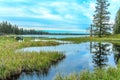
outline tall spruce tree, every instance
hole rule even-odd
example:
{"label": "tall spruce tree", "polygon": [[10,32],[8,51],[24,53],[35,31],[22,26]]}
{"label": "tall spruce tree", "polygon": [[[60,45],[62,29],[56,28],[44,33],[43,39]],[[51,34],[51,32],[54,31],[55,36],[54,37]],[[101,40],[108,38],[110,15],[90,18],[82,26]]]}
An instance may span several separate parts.
{"label": "tall spruce tree", "polygon": [[116,18],[115,19],[114,30],[114,34],[120,34],[120,8],[117,12]]}
{"label": "tall spruce tree", "polygon": [[102,35],[105,35],[109,33],[110,28],[109,21],[110,17],[109,16],[110,12],[108,10],[108,6],[110,5],[108,1],[109,0],[97,0],[95,10],[96,8],[95,13],[93,16],[94,18],[93,17],[92,31],[93,34],[98,35],[98,37],[102,37]]}

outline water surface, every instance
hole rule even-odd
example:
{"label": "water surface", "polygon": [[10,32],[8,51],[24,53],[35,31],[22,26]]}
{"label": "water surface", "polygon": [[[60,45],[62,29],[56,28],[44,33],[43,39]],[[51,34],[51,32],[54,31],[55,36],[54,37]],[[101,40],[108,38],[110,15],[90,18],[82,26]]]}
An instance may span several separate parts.
{"label": "water surface", "polygon": [[73,44],[64,44],[56,46],[52,46],[38,47],[30,47],[24,48],[21,50],[28,51],[38,51],[36,52],[43,51],[59,51],[64,52],[64,53],[66,56],[67,57],[56,65],[51,67],[47,73],[46,74],[42,74],[37,72],[34,72],[30,74],[22,73],[17,80],[53,80],[56,75],[60,73],[60,74],[67,75],[71,73],[76,72],[78,73],[82,71],[83,70],[87,70],[85,69],[92,71],[96,68],[106,68],[110,66],[115,67],[116,67],[117,62],[119,61],[120,55],[119,56],[120,52],[120,48],[117,48],[119,47],[110,43],[106,43],[90,42],[85,42],[87,43]]}
{"label": "water surface", "polygon": [[85,37],[89,35],[17,35],[20,36],[25,37],[29,37],[42,38],[63,38],[76,37]]}

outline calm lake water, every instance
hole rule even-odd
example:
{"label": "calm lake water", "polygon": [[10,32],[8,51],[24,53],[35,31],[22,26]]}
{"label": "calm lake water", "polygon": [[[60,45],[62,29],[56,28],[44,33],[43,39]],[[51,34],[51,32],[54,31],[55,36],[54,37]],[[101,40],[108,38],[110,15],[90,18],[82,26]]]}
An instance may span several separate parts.
{"label": "calm lake water", "polygon": [[120,57],[120,50],[119,46],[111,44],[112,43],[106,43],[90,42],[85,42],[87,43],[73,44],[62,44],[57,46],[53,46],[37,47],[30,47],[24,48],[21,50],[28,51],[35,51],[39,52],[40,51],[57,51],[64,52],[64,53],[66,56],[66,58],[62,60],[62,61],[57,64],[52,66],[46,74],[43,74],[35,72],[28,74],[24,73],[24,72],[19,76],[17,80],[53,80],[56,75],[60,73],[60,74],[65,75],[67,75],[74,72],[78,73],[82,71],[83,70],[87,70],[85,69],[92,71],[96,68],[106,68],[110,66],[115,67],[116,67],[116,65]]}
{"label": "calm lake water", "polygon": [[30,37],[43,38],[62,38],[75,37],[85,37],[90,35],[17,35],[19,36],[26,37]]}

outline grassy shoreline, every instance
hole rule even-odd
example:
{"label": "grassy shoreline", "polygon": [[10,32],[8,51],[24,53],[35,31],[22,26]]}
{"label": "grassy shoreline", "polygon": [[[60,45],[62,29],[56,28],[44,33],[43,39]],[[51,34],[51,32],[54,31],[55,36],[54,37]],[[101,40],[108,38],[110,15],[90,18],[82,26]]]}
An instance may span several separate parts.
{"label": "grassy shoreline", "polygon": [[102,38],[96,37],[83,37],[69,38],[62,38],[57,40],[68,41],[70,41],[74,43],[88,42],[95,42],[93,41],[102,42],[107,42],[116,43],[120,44],[119,42],[120,40],[120,34],[116,35],[112,35],[104,36]]}
{"label": "grassy shoreline", "polygon": [[104,69],[96,69],[95,71],[91,72],[89,70],[80,72],[81,73],[73,73],[69,75],[65,76],[63,76],[60,74],[57,75],[54,80],[119,80],[120,78],[119,73],[120,75],[120,65],[118,66],[119,68],[113,68],[111,67],[106,70]]}
{"label": "grassy shoreline", "polygon": [[34,71],[39,71],[41,72],[45,70],[48,70],[52,64],[56,63],[65,57],[65,55],[60,52],[15,52],[15,50],[19,49],[19,48],[35,46],[52,46],[60,44],[56,42],[38,42],[30,41],[32,42],[28,41],[20,42],[15,41],[15,39],[10,37],[0,37],[0,52],[1,50],[0,55],[0,80],[6,80],[4,79],[10,80],[11,76],[20,75],[21,73],[21,72],[25,71],[29,72]]}

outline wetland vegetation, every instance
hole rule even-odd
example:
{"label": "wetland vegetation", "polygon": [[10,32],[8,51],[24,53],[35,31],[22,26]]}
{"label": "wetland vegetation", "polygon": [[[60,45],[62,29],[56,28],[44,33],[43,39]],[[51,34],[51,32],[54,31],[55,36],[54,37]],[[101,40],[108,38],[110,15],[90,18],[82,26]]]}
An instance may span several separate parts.
{"label": "wetland vegetation", "polygon": [[14,41],[16,40],[12,37],[1,36],[0,39],[0,52],[1,50],[0,55],[0,78],[1,80],[10,79],[12,75],[13,76],[18,75],[23,71],[29,71],[27,72],[36,71],[41,71],[39,72],[46,70],[48,70],[52,64],[57,62],[65,57],[66,56],[61,53],[60,55],[60,52],[24,52],[22,51],[16,52],[16,50],[23,47],[34,46],[47,46],[56,45],[59,43],[53,42],[25,42],[27,41],[22,42]]}
{"label": "wetland vegetation", "polygon": [[[28,72],[38,71],[41,72],[47,71],[53,63],[55,63],[64,58],[66,54],[64,54],[58,51],[42,51],[38,52],[34,51],[31,52],[27,51],[21,51],[16,52],[17,49],[25,48],[26,47],[51,46],[55,46],[60,45],[60,43],[52,41],[49,41],[51,39],[45,39],[46,40],[49,40],[47,41],[30,41],[34,39],[32,38],[24,38],[24,40],[25,41],[21,42],[16,41],[14,37],[8,36],[1,36],[0,39],[0,51],[1,49],[0,56],[0,61],[1,59],[0,66],[0,79],[2,80],[6,79],[10,79],[10,77],[12,77],[16,75],[20,75],[23,71]],[[101,47],[104,49],[99,49],[101,48],[97,49],[104,52],[95,51],[94,50],[93,54],[99,54],[97,55],[92,57],[93,59],[93,57],[97,59],[101,59],[102,60],[97,60],[95,63],[98,65],[100,66],[100,64],[99,64],[97,64],[99,61],[107,61],[105,58],[100,58],[100,56],[102,57],[103,53],[105,53],[106,56],[108,54],[104,50],[108,51],[109,49],[104,48],[104,46],[106,47],[110,45],[105,45],[104,42],[106,42],[114,44],[114,47],[119,47],[118,48],[115,48],[115,50],[118,54],[114,55],[116,56],[115,61],[117,64],[117,66],[115,67],[111,67],[106,70],[107,69],[101,67],[101,69],[97,67],[96,67],[94,71],[92,71],[92,72],[88,70],[80,72],[81,73],[74,73],[68,76],[64,76],[60,75],[60,74],[56,76],[55,80],[73,80],[71,79],[78,80],[86,80],[88,79],[93,80],[100,79],[107,80],[105,79],[110,80],[114,78],[118,79],[120,77],[115,73],[120,74],[119,71],[119,48],[120,43],[119,41],[120,37],[119,33],[118,35],[112,35],[105,37],[100,38],[98,37],[82,37],[76,38],[63,38],[58,40],[70,41],[74,43],[79,45],[80,44],[84,42],[90,42],[90,45],[92,42],[92,46],[95,47]],[[94,43],[94,42],[98,42],[97,45],[95,44]],[[42,40],[45,40],[40,38],[39,38],[38,39]],[[71,46],[73,45],[70,42]],[[70,49],[67,46],[68,50]],[[52,40],[56,40],[54,39],[52,39]],[[74,49],[73,47],[72,49]],[[110,53],[109,51],[108,53]],[[106,57],[105,55],[104,57]],[[75,48],[75,45],[74,46]],[[96,53],[97,52],[99,53]],[[102,62],[101,64],[102,65]],[[92,76],[94,77],[91,77]]]}

